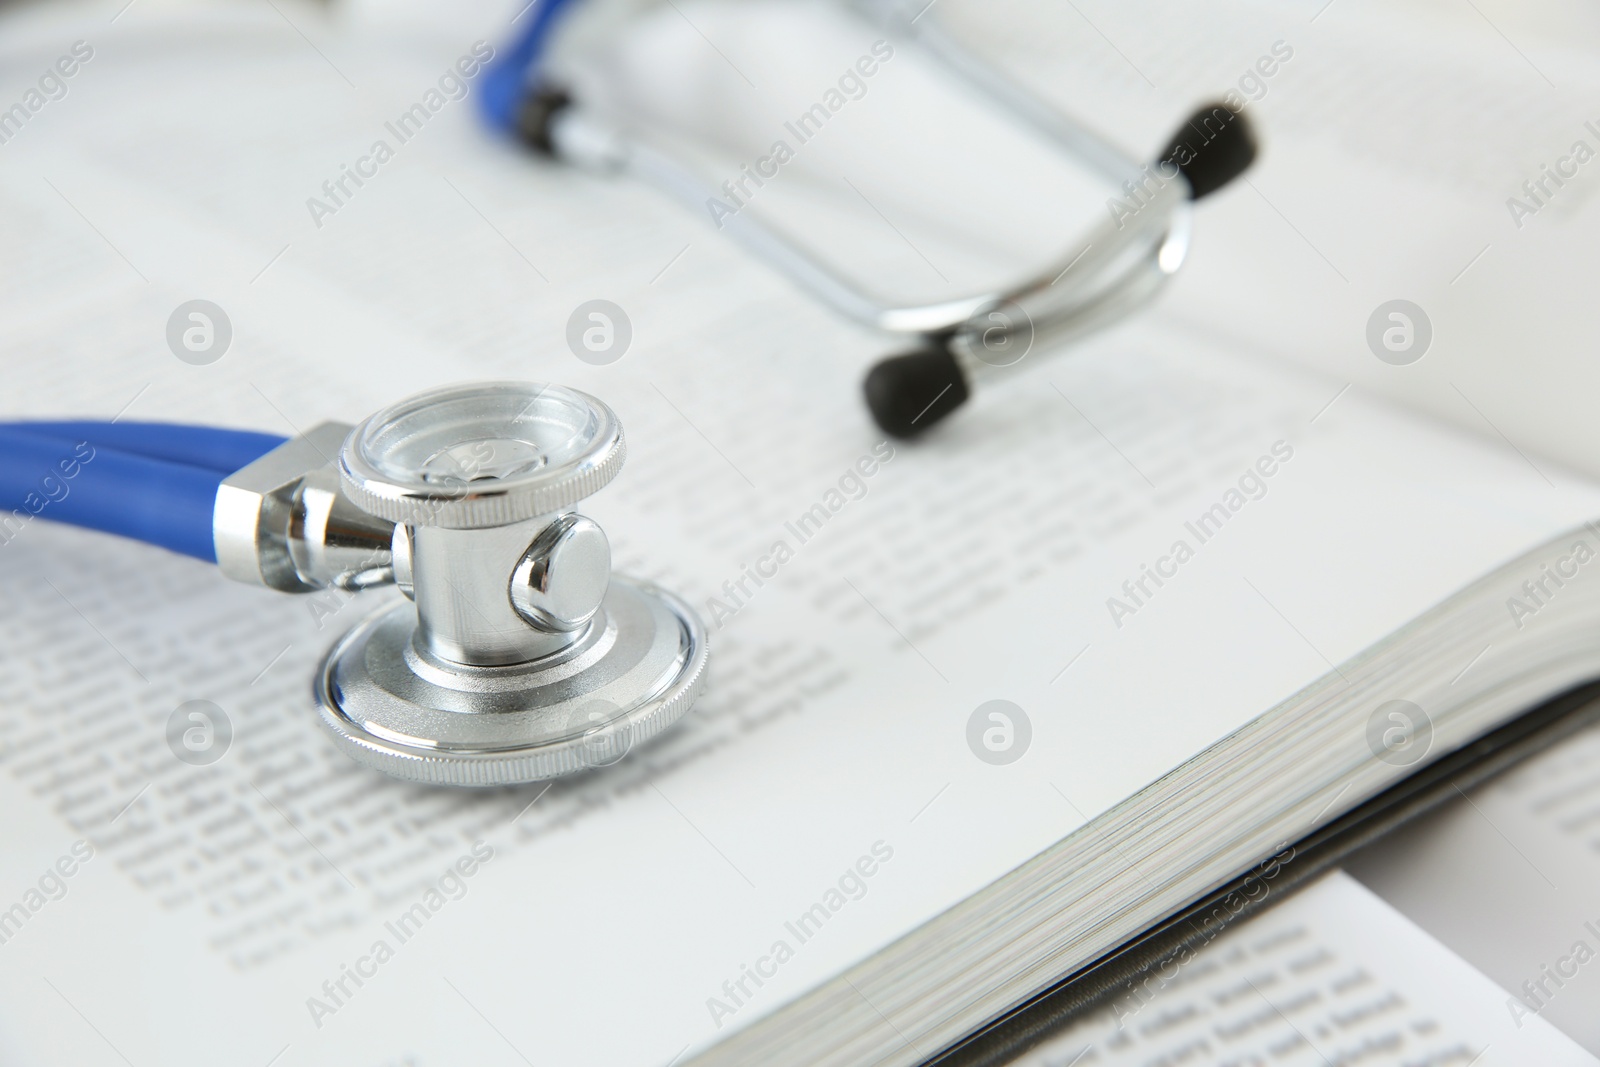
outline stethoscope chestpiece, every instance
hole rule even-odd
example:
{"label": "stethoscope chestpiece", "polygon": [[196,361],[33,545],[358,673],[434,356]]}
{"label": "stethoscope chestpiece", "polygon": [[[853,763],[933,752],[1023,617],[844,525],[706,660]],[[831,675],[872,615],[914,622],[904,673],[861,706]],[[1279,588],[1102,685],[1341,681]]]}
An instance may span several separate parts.
{"label": "stethoscope chestpiece", "polygon": [[394,524],[391,549],[394,580],[409,599],[384,607],[335,643],[317,676],[316,693],[323,723],[351,757],[403,779],[438,784],[496,786],[546,779],[612,763],[680,718],[699,695],[708,655],[705,631],[691,609],[670,592],[611,573],[609,543],[599,525],[573,510],[580,501],[605,486],[621,467],[626,449],[620,422],[606,405],[584,393],[550,385],[506,382],[447,387],[409,398],[368,418],[346,437],[337,465],[342,495],[366,516]]}

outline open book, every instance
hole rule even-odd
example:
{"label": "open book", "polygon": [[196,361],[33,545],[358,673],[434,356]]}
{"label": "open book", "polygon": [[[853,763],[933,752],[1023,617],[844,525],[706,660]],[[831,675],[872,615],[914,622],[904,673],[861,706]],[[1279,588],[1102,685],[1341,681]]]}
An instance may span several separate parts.
{"label": "open book", "polygon": [[[1502,442],[1449,429],[1157,311],[996,384],[938,434],[913,446],[882,440],[855,401],[860,374],[882,342],[835,321],[650,191],[545,167],[482,137],[463,99],[450,100],[331,216],[306,207],[477,40],[397,39],[367,50],[317,28],[309,8],[174,11],[152,5],[82,28],[79,11],[19,14],[5,69],[40,71],[83,39],[94,55],[4,149],[4,280],[5,414],[167,418],[292,432],[327,418],[351,419],[440,381],[514,377],[559,381],[600,395],[619,412],[631,444],[627,468],[590,509],[612,536],[618,568],[681,591],[712,626],[711,690],[680,726],[612,767],[553,784],[480,793],[412,787],[351,765],[317,730],[308,681],[321,650],[386,594],[295,599],[233,585],[195,561],[38,520],[9,531],[0,547],[0,806],[8,815],[0,874],[0,1060],[38,1062],[350,1064],[915,1064],[1409,773],[1600,669],[1600,487]],[[597,296],[619,303],[633,320],[632,348],[605,368],[578,361],[563,341],[567,315]],[[233,347],[207,367],[175,360],[161,332],[174,307],[202,296],[231,316]],[[166,738],[176,708],[208,700],[228,718],[232,744],[209,765],[179,760]]]}

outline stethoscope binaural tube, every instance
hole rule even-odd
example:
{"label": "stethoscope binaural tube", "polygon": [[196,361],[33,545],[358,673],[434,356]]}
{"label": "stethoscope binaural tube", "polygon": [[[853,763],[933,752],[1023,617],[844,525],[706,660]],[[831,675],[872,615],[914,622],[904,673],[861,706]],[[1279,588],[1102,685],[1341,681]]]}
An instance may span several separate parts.
{"label": "stethoscope binaural tube", "polygon": [[[953,74],[1127,192],[1138,210],[1102,223],[1046,270],[1016,285],[925,305],[899,306],[886,302],[852,281],[799,239],[744,212],[722,218],[722,231],[839,315],[874,329],[917,339],[913,351],[878,362],[863,383],[868,407],[881,429],[895,437],[915,437],[961,406],[980,380],[1020,358],[1037,343],[1078,336],[1118,320],[1150,300],[1186,259],[1190,230],[1188,204],[1228,184],[1254,161],[1257,145],[1246,119],[1220,104],[1202,106],[1183,124],[1156,160],[1145,164],[1042,101],[942,33],[921,3],[914,14],[897,0],[853,0],[852,6],[921,46]],[[558,15],[575,0],[550,0],[509,50],[488,67],[481,107],[488,123],[550,158],[598,172],[629,172],[697,211],[718,193],[689,168],[587,108],[543,76],[543,61]]]}

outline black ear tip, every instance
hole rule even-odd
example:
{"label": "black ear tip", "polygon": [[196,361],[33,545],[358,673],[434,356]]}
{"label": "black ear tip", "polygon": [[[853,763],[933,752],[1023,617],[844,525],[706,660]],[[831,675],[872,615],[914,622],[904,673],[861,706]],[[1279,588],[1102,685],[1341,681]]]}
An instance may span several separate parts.
{"label": "black ear tip", "polygon": [[1233,111],[1221,103],[1212,103],[1201,107],[1179,128],[1160,157],[1161,161],[1176,167],[1189,183],[1192,199],[1197,200],[1227,185],[1250,167],[1257,155],[1257,141],[1249,123],[1242,113]]}
{"label": "black ear tip", "polygon": [[872,368],[863,383],[866,402],[878,426],[887,434],[902,439],[917,436],[952,412],[968,399],[970,392],[964,374],[952,355],[943,348],[933,348],[883,359]]}
{"label": "black ear tip", "polygon": [[553,84],[545,84],[528,94],[521,102],[515,114],[515,132],[519,139],[539,153],[548,156],[554,156],[555,150],[551,134],[551,126],[555,119],[572,104],[572,97],[564,88]]}

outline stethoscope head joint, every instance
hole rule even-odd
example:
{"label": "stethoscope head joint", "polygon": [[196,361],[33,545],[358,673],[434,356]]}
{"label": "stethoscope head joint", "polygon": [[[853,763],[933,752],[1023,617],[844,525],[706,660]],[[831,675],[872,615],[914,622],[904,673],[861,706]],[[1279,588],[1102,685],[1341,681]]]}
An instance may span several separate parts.
{"label": "stethoscope head joint", "polygon": [[660,588],[612,575],[609,542],[598,524],[572,509],[616,476],[626,453],[621,425],[610,408],[587,394],[555,386],[510,382],[447,387],[399,402],[351,430],[335,464],[344,497],[361,512],[393,524],[389,567],[405,597],[359,624],[330,650],[315,684],[323,724],[352,757],[398,777],[437,784],[496,786],[550,778],[610,764],[681,717],[698,696],[708,655],[705,631],[688,605]]}

